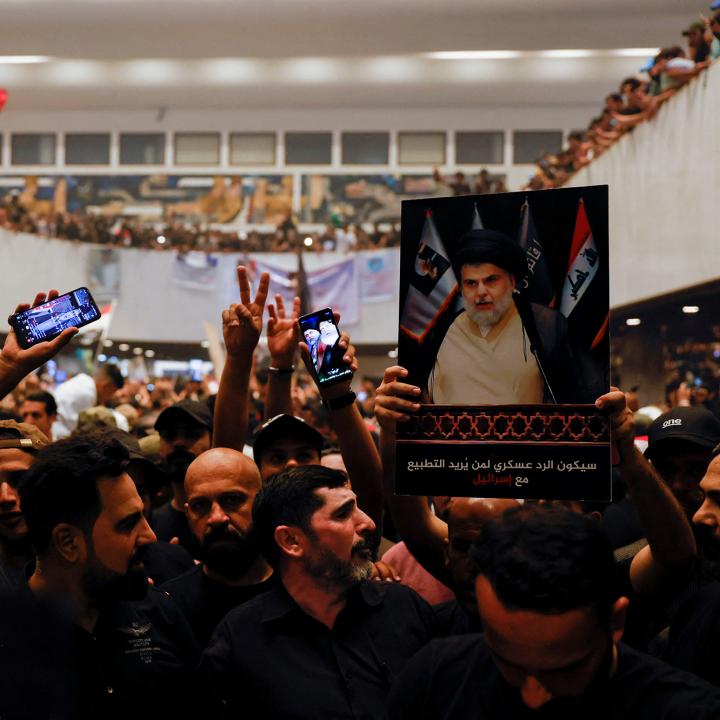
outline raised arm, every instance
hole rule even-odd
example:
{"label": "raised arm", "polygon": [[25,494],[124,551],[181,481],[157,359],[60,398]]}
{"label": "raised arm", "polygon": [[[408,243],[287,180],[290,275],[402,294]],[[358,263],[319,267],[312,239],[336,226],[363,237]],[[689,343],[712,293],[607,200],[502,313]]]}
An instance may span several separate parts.
{"label": "raised arm", "polygon": [[630,567],[630,580],[635,591],[639,594],[649,594],[657,591],[678,573],[687,569],[696,555],[696,546],[691,527],[682,509],[670,490],[634,443],[634,421],[632,412],[627,408],[625,394],[616,389],[595,401],[599,409],[609,409],[613,435],[622,459],[620,467],[648,543],[634,558]]}
{"label": "raised arm", "polygon": [[213,430],[213,447],[228,447],[242,452],[248,428],[248,406],[249,384],[253,355],[259,339],[262,328],[262,318],[269,285],[269,274],[262,273],[255,298],[251,301],[250,285],[245,266],[238,266],[237,271],[240,299],[240,303],[232,305],[222,313],[222,326],[227,355],[220,382],[215,407]]}
{"label": "raised arm", "polygon": [[[19,345],[14,331],[11,327],[0,355],[0,400],[16,387],[25,376],[39,368],[58,353],[73,337],[78,332],[77,328],[68,328],[53,340],[39,343],[28,349],[22,349]],[[32,304],[32,308],[58,297],[58,290],[52,290],[47,293],[38,293]],[[31,304],[20,304],[15,308],[15,313],[30,309]]]}
{"label": "raised arm", "polygon": [[386,369],[383,380],[376,393],[375,404],[376,417],[382,429],[381,443],[385,500],[389,506],[396,529],[417,561],[440,582],[451,584],[445,565],[445,547],[448,535],[447,524],[433,514],[425,497],[396,495],[394,491],[396,426],[398,422],[404,422],[419,409],[420,388],[403,382],[409,372],[398,365]]}
{"label": "raised arm", "polygon": [[277,293],[275,306],[271,304],[268,307],[267,339],[271,360],[268,376],[268,385],[264,413],[267,420],[279,414],[293,414],[292,395],[292,383],[295,359],[297,353],[299,338],[299,327],[297,323],[300,310],[300,297],[295,297],[290,315],[286,316],[283,298]]}
{"label": "raised arm", "polygon": [[[382,468],[380,456],[368,428],[363,419],[351,389],[352,376],[348,380],[325,387],[318,385],[321,397],[330,414],[330,421],[337,435],[342,457],[354,490],[358,499],[358,504],[374,521],[380,535],[382,528],[383,500],[382,485]],[[345,352],[342,361],[355,373],[358,367],[354,348],[350,343],[348,333],[342,332],[338,342]],[[309,349],[306,343],[299,343],[303,359],[310,375],[316,379]],[[336,313],[336,322],[340,319]]]}

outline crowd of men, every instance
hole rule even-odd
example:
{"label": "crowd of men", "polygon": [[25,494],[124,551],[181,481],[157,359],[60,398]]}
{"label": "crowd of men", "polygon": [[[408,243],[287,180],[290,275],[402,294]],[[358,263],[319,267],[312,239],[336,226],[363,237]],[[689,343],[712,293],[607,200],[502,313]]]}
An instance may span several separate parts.
{"label": "crowd of men", "polygon": [[[0,716],[10,718],[206,717],[211,718],[720,718],[720,420],[702,405],[669,407],[646,427],[636,428],[631,398],[614,388],[594,401],[609,418],[620,461],[614,470],[612,503],[404,496],[394,494],[396,427],[418,411],[425,388],[411,385],[404,367],[389,366],[377,388],[359,377],[357,352],[344,332],[338,342],[355,379],[318,387],[312,357],[298,327],[299,300],[286,309],[280,297],[268,304],[269,276],[264,274],[253,296],[245,267],[238,267],[239,301],[221,314],[227,360],[216,388],[189,383],[178,396],[166,386],[146,398],[110,364],[68,381],[51,394],[42,388],[42,367],[74,337],[75,328],[30,349],[21,349],[10,331],[0,355],[0,397],[10,397],[20,418],[0,421]],[[467,267],[488,263],[476,236]],[[270,364],[258,363],[258,342],[265,332]],[[477,310],[492,313],[496,303],[480,299]],[[635,440],[647,432],[644,454]]]}
{"label": "crowd of men", "polygon": [[601,155],[621,137],[639,124],[653,118],[661,105],[674,95],[677,91],[696,77],[720,56],[720,5],[715,1],[710,7],[711,13],[708,18],[701,14],[681,32],[687,43],[687,50],[677,44],[663,48],[641,68],[638,75],[624,79],[616,91],[607,95],[600,113],[591,120],[586,130],[578,130],[569,134],[567,146],[560,153],[546,152],[537,160],[535,173],[529,181],[525,189],[534,190],[561,186],[577,171]]}

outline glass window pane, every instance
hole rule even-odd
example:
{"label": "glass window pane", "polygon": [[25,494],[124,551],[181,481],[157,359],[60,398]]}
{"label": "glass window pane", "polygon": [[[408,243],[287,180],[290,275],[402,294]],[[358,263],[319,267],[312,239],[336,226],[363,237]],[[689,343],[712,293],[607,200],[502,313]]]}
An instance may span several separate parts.
{"label": "glass window pane", "polygon": [[342,134],[342,164],[387,164],[389,160],[389,133],[383,132],[372,132],[362,133],[348,132]]}
{"label": "glass window pane", "polygon": [[175,133],[175,164],[208,164],[212,165],[219,164],[220,158],[220,135],[216,133]]}
{"label": "glass window pane", "polygon": [[104,165],[109,164],[110,150],[110,134],[82,133],[68,133],[65,137],[65,164],[100,164]]}
{"label": "glass window pane", "polygon": [[331,164],[332,152],[332,134],[328,132],[291,132],[285,134],[286,152],[286,164]]}
{"label": "glass window pane", "polygon": [[504,136],[502,131],[495,132],[456,132],[456,162],[460,164],[503,164]]}
{"label": "glass window pane", "polygon": [[400,164],[445,164],[445,132],[400,132],[399,137],[399,155],[398,159]]}
{"label": "glass window pane", "polygon": [[120,164],[163,164],[165,157],[165,135],[161,133],[154,133],[150,134],[142,133],[126,133],[120,135]]}
{"label": "glass window pane", "polygon": [[274,165],[276,156],[276,133],[233,133],[230,138],[230,163],[236,165]]}
{"label": "glass window pane", "polygon": [[562,131],[515,131],[513,134],[513,160],[514,164],[533,163],[546,152],[552,153],[556,153],[560,151],[562,146]]}
{"label": "glass window pane", "polygon": [[55,134],[33,134],[13,134],[11,139],[12,149],[12,164],[17,165],[35,164],[50,165],[54,165],[56,161],[56,138]]}

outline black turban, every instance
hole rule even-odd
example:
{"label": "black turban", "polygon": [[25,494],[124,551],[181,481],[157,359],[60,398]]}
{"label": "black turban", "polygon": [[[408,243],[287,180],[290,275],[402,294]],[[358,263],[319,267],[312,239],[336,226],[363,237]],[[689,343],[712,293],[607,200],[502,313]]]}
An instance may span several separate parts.
{"label": "black turban", "polygon": [[492,230],[478,229],[466,233],[459,239],[459,248],[454,260],[454,269],[459,282],[461,278],[461,269],[463,265],[472,264],[491,263],[514,275],[518,286],[528,271],[525,251],[519,245],[506,235]]}

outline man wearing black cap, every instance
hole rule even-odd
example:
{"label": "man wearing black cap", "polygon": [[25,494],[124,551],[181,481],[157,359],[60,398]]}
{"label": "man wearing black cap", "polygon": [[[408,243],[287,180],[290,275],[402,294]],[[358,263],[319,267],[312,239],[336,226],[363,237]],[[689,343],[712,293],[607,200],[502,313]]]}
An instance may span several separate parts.
{"label": "man wearing black cap", "polygon": [[9,590],[25,581],[24,571],[27,564],[34,556],[34,551],[30,542],[27,526],[21,511],[19,489],[20,480],[32,463],[33,455],[36,451],[48,444],[48,438],[32,425],[10,421],[0,421],[0,592]]}
{"label": "man wearing black cap", "polygon": [[557,311],[525,300],[514,292],[527,272],[525,252],[507,236],[491,230],[472,230],[462,237],[454,265],[461,289],[465,309],[450,326],[441,345],[428,381],[428,395],[434,404],[506,404],[556,402],[593,402],[606,388],[588,389],[579,376],[579,358],[570,346],[565,318]]}
{"label": "man wearing black cap", "polygon": [[169,541],[177,537],[180,543],[196,557],[197,547],[189,527],[185,514],[186,497],[184,487],[185,472],[196,457],[211,447],[212,415],[206,403],[189,400],[184,400],[164,410],[157,419],[155,427],[160,436],[160,453],[172,491],[171,501],[152,513],[152,526],[160,540]]}

